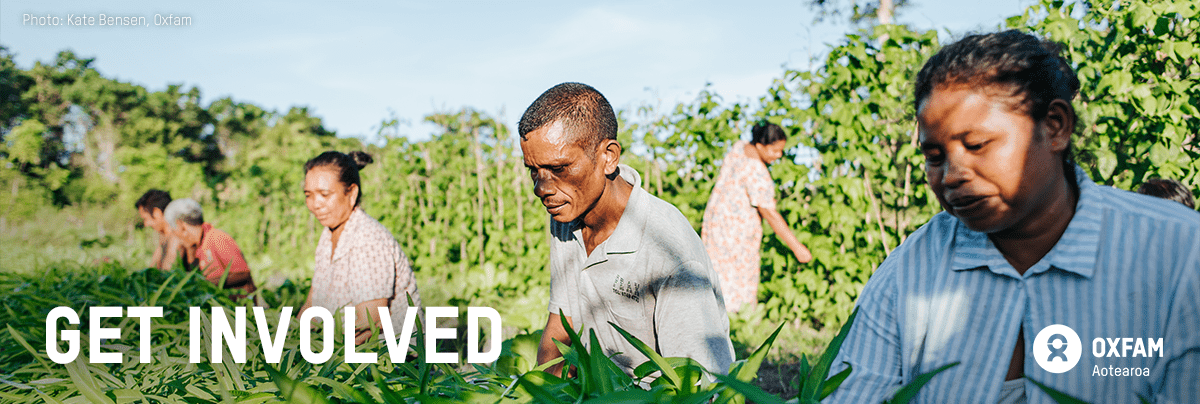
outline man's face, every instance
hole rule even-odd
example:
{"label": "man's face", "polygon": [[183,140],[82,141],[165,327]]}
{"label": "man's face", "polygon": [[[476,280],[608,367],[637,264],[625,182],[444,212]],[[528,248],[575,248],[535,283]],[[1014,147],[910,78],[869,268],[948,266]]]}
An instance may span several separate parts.
{"label": "man's face", "polygon": [[558,121],[528,133],[526,137],[521,143],[525,166],[529,169],[534,185],[534,193],[541,201],[553,219],[563,223],[570,222],[587,214],[594,207],[604,190],[606,182],[604,165],[597,161],[602,155],[599,149],[591,158]]}
{"label": "man's face", "polygon": [[1025,113],[1013,109],[1016,99],[992,88],[960,86],[934,89],[918,112],[921,145],[926,161],[925,167],[929,184],[944,210],[960,219],[972,230],[991,233],[1012,229],[1029,228],[1031,224],[1045,221],[1043,208],[1051,199],[1055,179],[1062,176],[1058,156],[1052,148],[1047,136],[1036,134],[1044,129]]}
{"label": "man's face", "polygon": [[139,208],[138,212],[143,221],[144,226],[152,229],[163,235],[167,234],[167,224],[163,218],[162,210],[155,208]]}

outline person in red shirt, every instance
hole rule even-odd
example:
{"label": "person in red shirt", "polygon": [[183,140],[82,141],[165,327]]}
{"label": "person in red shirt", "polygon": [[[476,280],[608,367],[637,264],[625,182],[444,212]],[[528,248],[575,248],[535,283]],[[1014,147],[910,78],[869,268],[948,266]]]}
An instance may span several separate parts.
{"label": "person in red shirt", "polygon": [[[199,202],[186,198],[172,201],[167,207],[164,213],[164,219],[170,226],[173,233],[180,241],[186,256],[185,261],[191,264],[190,268],[198,268],[208,281],[228,289],[241,289],[247,294],[253,293],[256,288],[246,261],[236,242],[226,233],[205,222]],[[223,285],[218,284],[228,270],[228,274]]]}

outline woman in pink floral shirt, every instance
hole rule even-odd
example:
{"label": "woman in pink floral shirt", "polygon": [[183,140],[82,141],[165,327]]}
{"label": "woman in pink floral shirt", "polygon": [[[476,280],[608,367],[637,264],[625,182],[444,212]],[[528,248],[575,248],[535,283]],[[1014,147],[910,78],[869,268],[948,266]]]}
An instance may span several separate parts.
{"label": "woman in pink floral shirt", "polygon": [[366,341],[371,335],[371,322],[381,324],[377,307],[388,307],[392,318],[383,320],[391,323],[395,333],[399,335],[410,295],[415,305],[421,305],[413,271],[407,258],[390,232],[376,220],[368,215],[359,206],[360,186],[359,169],[372,162],[371,156],[361,152],[342,153],[329,150],[306,163],[305,192],[307,206],[321,224],[326,227],[319,240],[315,254],[315,270],[307,302],[301,311],[313,306],[326,308],[336,315],[342,307],[355,306],[358,326],[356,342]]}
{"label": "woman in pink floral shirt", "polygon": [[726,155],[705,211],[701,236],[714,268],[719,275],[727,310],[738,311],[744,303],[756,303],[760,272],[760,254],[763,235],[762,220],[766,219],[776,234],[793,252],[800,262],[808,262],[812,257],[807,248],[798,241],[776,208],[774,196],[775,186],[766,165],[781,157],[786,144],[786,135],[778,125],[760,123],[752,129],[752,142],[738,141]]}

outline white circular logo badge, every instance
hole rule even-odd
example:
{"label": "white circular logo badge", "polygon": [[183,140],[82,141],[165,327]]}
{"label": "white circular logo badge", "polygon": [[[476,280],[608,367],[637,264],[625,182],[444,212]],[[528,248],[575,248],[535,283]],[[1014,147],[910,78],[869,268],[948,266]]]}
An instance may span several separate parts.
{"label": "white circular logo badge", "polygon": [[1033,356],[1039,366],[1048,372],[1057,374],[1066,372],[1072,369],[1078,362],[1082,353],[1082,344],[1080,338],[1072,328],[1059,324],[1055,324],[1046,327],[1039,332],[1033,342]]}

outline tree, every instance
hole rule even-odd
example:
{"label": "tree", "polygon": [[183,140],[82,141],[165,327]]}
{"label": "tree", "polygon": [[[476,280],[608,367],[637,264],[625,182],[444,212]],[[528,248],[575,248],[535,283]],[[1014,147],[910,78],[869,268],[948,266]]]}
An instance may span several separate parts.
{"label": "tree", "polygon": [[7,48],[0,44],[0,134],[5,132],[17,124],[16,120],[29,114],[28,105],[20,96],[32,86],[32,80],[17,67],[12,54]]}
{"label": "tree", "polygon": [[840,17],[844,15],[849,15],[849,21],[855,24],[867,23],[873,25],[885,25],[893,23],[895,11],[900,8],[909,5],[909,0],[809,0],[810,6],[818,12],[817,21],[822,21],[828,17]]}
{"label": "tree", "polygon": [[26,217],[48,202],[52,200],[52,193],[60,189],[67,180],[69,171],[61,167],[55,162],[43,162],[42,153],[47,127],[35,119],[26,119],[18,126],[5,133],[0,144],[0,184],[7,186],[0,192],[0,218],[5,219]]}

